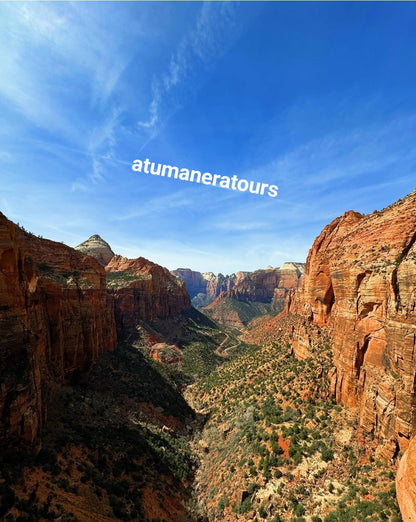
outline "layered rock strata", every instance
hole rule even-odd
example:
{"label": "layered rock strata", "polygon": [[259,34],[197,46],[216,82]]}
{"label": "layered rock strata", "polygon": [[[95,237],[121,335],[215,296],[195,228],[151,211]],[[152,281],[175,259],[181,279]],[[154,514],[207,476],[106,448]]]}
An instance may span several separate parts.
{"label": "layered rock strata", "polygon": [[123,336],[132,332],[141,321],[149,322],[177,315],[191,308],[190,298],[183,280],[173,275],[166,269],[144,258],[130,259],[115,255],[106,267],[107,277],[107,287],[114,301],[116,321],[118,332]]}
{"label": "layered rock strata", "polygon": [[238,272],[234,286],[227,291],[221,293],[216,299],[203,310],[218,322],[241,327],[246,324],[254,317],[265,314],[271,311],[278,312],[283,311],[288,293],[298,287],[300,279],[304,273],[304,263],[286,263],[280,268],[267,268],[248,273]]}
{"label": "layered rock strata", "polygon": [[202,293],[206,293],[207,289],[207,282],[202,273],[197,271],[194,271],[188,268],[179,268],[170,272],[173,273],[172,274],[184,280],[185,284],[191,299],[198,294]]}
{"label": "layered rock strata", "polygon": [[193,305],[199,308],[208,304],[215,300],[221,292],[230,290],[244,273],[240,271],[238,274],[224,275],[220,273],[216,274],[209,272],[203,273],[186,268],[179,268],[170,272],[184,280],[188,291],[193,303]]}
{"label": "layered rock strata", "polygon": [[289,291],[298,287],[300,278],[305,272],[304,264],[300,263],[285,263],[279,268],[270,268],[258,270],[250,273],[242,274],[234,287],[227,292],[227,296],[242,301],[246,301],[268,303],[272,303],[272,308],[276,310],[280,311],[284,308],[286,297]]}
{"label": "layered rock strata", "polygon": [[413,438],[410,443],[400,462],[396,478],[396,486],[397,498],[400,508],[402,516],[404,522],[412,522],[416,520],[416,438]]}
{"label": "layered rock strata", "polygon": [[294,296],[290,295],[289,311],[304,317],[303,324],[293,332],[293,345],[299,356],[308,356],[308,323],[327,328],[331,332],[335,365],[332,371],[332,384],[337,400],[347,405],[359,407],[361,425],[367,433],[371,433],[381,442],[383,455],[393,457],[399,450],[405,450],[416,427],[415,405],[416,401],[415,385],[416,371],[416,191],[380,212],[364,215],[349,211],[325,227],[314,243],[308,255],[305,277],[301,286]]}
{"label": "layered rock strata", "polygon": [[215,274],[211,272],[203,273],[186,268],[181,268],[171,271],[172,274],[184,280],[188,291],[194,304],[201,302],[205,305],[211,304],[220,294],[226,293],[227,297],[240,300],[268,303],[272,302],[275,309],[283,309],[288,289],[296,288],[298,280],[304,273],[304,263],[284,263],[279,269],[270,267],[252,272],[240,271],[232,275]]}
{"label": "layered rock strata", "polygon": [[116,334],[113,304],[106,291],[105,271],[96,260],[63,244],[41,239],[22,230],[0,213],[0,326],[1,338],[0,361],[0,437],[16,436],[32,443],[46,418],[46,400],[51,384],[64,382],[77,370],[83,370],[104,351],[114,349],[116,345]]}
{"label": "layered rock strata", "polygon": [[93,257],[103,266],[107,265],[115,254],[108,243],[102,239],[99,235],[95,234],[79,245],[75,247],[75,249]]}

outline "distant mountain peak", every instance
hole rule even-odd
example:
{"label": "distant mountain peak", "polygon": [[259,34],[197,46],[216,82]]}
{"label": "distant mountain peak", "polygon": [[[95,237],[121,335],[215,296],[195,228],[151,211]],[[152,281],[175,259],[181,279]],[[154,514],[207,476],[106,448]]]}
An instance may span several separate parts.
{"label": "distant mountain peak", "polygon": [[109,262],[115,255],[110,246],[106,241],[101,238],[98,234],[93,234],[95,235],[90,236],[87,240],[75,247],[75,249],[80,251],[95,258],[98,262],[104,266],[106,266]]}
{"label": "distant mountain peak", "polygon": [[95,234],[91,236],[90,237],[86,242],[91,241],[97,241],[106,245],[109,246],[107,242],[101,238],[101,236],[97,234]]}

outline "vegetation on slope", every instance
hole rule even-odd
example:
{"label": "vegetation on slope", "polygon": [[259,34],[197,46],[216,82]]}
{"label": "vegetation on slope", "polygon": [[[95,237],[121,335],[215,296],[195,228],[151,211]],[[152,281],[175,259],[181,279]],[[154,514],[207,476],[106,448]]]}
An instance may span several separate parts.
{"label": "vegetation on slope", "polygon": [[208,307],[203,309],[204,313],[224,324],[245,325],[251,321],[254,318],[271,312],[273,306],[269,303],[255,302],[238,300],[230,297],[221,297]]}
{"label": "vegetation on slope", "polygon": [[[56,387],[48,402],[48,420],[39,438],[37,451],[28,454],[13,450],[0,453],[0,520],[19,522],[34,522],[59,518],[61,522],[78,521],[82,522],[123,520],[164,522],[203,520],[204,516],[197,517],[192,486],[197,460],[190,443],[194,431],[202,428],[203,416],[196,415],[186,402],[180,391],[185,384],[211,372],[229,357],[247,349],[246,345],[238,340],[236,329],[221,329],[212,321],[193,309],[180,321],[161,321],[151,325],[143,324],[137,339],[130,345],[126,340],[115,352],[102,355],[87,374],[76,372],[72,377],[72,382],[63,387]],[[176,364],[163,364],[149,357],[154,341],[159,337],[175,344],[182,355]]]}
{"label": "vegetation on slope", "polygon": [[128,269],[115,272],[106,272],[106,284],[107,288],[112,289],[118,289],[127,287],[131,283],[135,281],[149,280],[153,279],[152,278],[151,274],[138,274],[133,270]]}
{"label": "vegetation on slope", "polygon": [[[260,346],[244,343],[234,328],[218,329],[216,324],[193,310],[183,322],[143,325],[133,346],[126,344],[100,358],[87,375],[75,374],[71,385],[57,389],[50,399],[48,420],[40,439],[40,451],[33,457],[11,451],[2,453],[0,472],[0,519],[13,522],[53,520],[86,522],[124,520],[147,522],[238,521],[299,522],[400,521],[394,486],[394,466],[377,459],[376,444],[359,433],[355,412],[335,404],[330,396],[328,372],[332,365],[330,344],[324,338],[311,358],[302,361],[295,359],[290,345],[283,341],[280,327],[273,330],[276,341]],[[151,358],[152,337],[163,336],[182,354],[177,363],[165,364]],[[191,382],[185,393],[186,401],[179,390]],[[202,413],[196,415],[188,404]]]}
{"label": "vegetation on slope", "polygon": [[272,308],[271,303],[263,303],[252,301],[244,301],[236,299],[232,297],[225,297],[221,296],[203,310],[205,314],[223,324],[230,324],[241,327],[241,326],[245,325],[255,318],[271,312]]}
{"label": "vegetation on slope", "polygon": [[114,520],[159,521],[193,520],[191,503],[187,511],[185,504],[191,500],[191,487],[196,461],[190,450],[189,442],[192,430],[196,425],[195,415],[173,384],[158,372],[157,365],[147,359],[135,349],[125,347],[101,357],[87,376],[79,374],[74,385],[57,389],[49,403],[49,419],[40,438],[41,449],[36,456],[26,456],[13,452],[2,452],[0,474],[0,492],[2,496],[0,514],[1,520],[21,522],[59,519],[63,522],[72,521]]}
{"label": "vegetation on slope", "polygon": [[[179,318],[162,320],[149,324],[141,323],[137,329],[137,337],[133,344],[147,354],[152,354],[155,359],[163,359],[163,354],[170,348],[176,352],[177,360],[165,365],[163,371],[181,388],[194,382],[199,378],[207,376],[227,360],[249,349],[252,345],[241,341],[241,332],[235,327],[220,325],[195,309],[183,312]],[[154,342],[164,339],[163,345]]]}
{"label": "vegetation on slope", "polygon": [[315,357],[301,362],[294,357],[290,346],[275,343],[256,348],[227,364],[188,389],[185,397],[197,408],[209,413],[209,420],[195,446],[201,460],[195,485],[199,502],[210,521],[240,520],[310,522],[401,520],[395,497],[393,468],[366,451],[366,446],[372,443],[357,435],[357,421],[354,412],[333,403],[329,395],[328,371],[331,365],[330,346],[323,341]]}

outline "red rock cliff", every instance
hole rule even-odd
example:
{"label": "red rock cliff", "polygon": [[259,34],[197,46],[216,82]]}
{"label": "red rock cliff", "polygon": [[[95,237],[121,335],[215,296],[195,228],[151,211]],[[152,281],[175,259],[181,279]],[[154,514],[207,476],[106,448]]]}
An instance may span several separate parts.
{"label": "red rock cliff", "polygon": [[402,516],[404,522],[414,522],[416,519],[416,438],[413,438],[407,450],[401,459],[396,479],[396,486],[397,498],[400,508]]}
{"label": "red rock cliff", "polygon": [[253,272],[238,272],[234,286],[221,295],[241,301],[272,303],[276,309],[283,309],[287,293],[291,289],[296,289],[299,283],[299,279],[304,272],[304,264],[300,263],[286,263],[279,268],[271,268],[257,270]]}
{"label": "red rock cliff", "polygon": [[0,330],[1,334],[0,363],[0,436],[15,436],[32,442],[46,417],[46,399],[50,383],[61,383],[77,369],[85,369],[102,351],[115,349],[116,343],[116,334],[113,307],[106,294],[105,271],[95,260],[62,244],[38,238],[25,232],[8,220],[0,212]]}
{"label": "red rock cliff", "polygon": [[204,278],[202,272],[194,271],[188,268],[180,268],[171,271],[172,275],[179,277],[185,281],[186,287],[188,291],[191,298],[195,297],[199,293],[205,293],[206,291],[207,282]]}
{"label": "red rock cliff", "polygon": [[[405,450],[416,427],[415,405],[416,401],[415,385],[416,369],[416,190],[410,195],[380,212],[364,216],[350,210],[326,226],[314,243],[308,255],[305,278],[295,297],[291,296],[290,311],[305,316],[304,326],[311,323],[328,328],[332,335],[335,368],[332,374],[333,387],[337,400],[347,405],[359,406],[361,425],[366,432],[373,433],[382,444],[384,454],[392,456],[400,449]],[[294,349],[304,357],[308,342],[306,326],[294,332]]]}
{"label": "red rock cliff", "polygon": [[125,334],[129,331],[133,330],[140,321],[146,322],[177,315],[191,307],[190,299],[183,280],[171,274],[167,269],[143,258],[129,259],[116,255],[106,267],[107,275],[107,286],[114,299],[117,327],[119,332]]}
{"label": "red rock cliff", "polygon": [[284,307],[288,293],[298,287],[300,278],[304,271],[304,263],[286,263],[280,268],[272,268],[262,269],[252,272],[240,272],[236,274],[234,286],[226,291],[221,292],[215,300],[202,310],[219,323],[232,325],[241,328],[257,316],[267,314],[273,310],[280,312]]}
{"label": "red rock cliff", "polygon": [[197,307],[204,306],[212,302],[222,292],[229,291],[244,273],[240,271],[238,274],[224,275],[220,273],[216,275],[211,272],[202,273],[186,268],[179,268],[170,272],[173,273],[172,274],[181,278],[185,281],[186,286],[193,303]]}

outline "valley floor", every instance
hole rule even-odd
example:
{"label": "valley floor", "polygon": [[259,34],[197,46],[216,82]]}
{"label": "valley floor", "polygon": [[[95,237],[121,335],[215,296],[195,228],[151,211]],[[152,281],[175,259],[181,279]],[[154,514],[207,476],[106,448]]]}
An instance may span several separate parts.
{"label": "valley floor", "polygon": [[194,408],[210,414],[204,429],[195,439],[193,447],[200,460],[194,487],[202,510],[210,521],[266,521],[317,522],[401,520],[395,494],[395,480],[396,463],[388,463],[378,456],[376,442],[365,438],[358,428],[356,412],[335,404],[328,392],[327,372],[331,366],[330,345],[324,340],[312,358],[303,361],[295,359],[290,345],[278,341],[264,346],[255,347],[188,388],[185,397]]}
{"label": "valley floor", "polygon": [[[36,457],[9,450],[1,453],[0,482],[0,520],[10,522],[33,522],[51,520],[63,522],[106,522],[120,520],[143,522],[288,521],[292,522],[401,521],[394,488],[396,462],[387,463],[378,456],[376,441],[368,440],[359,430],[355,411],[335,404],[329,394],[328,371],[331,366],[331,349],[325,338],[310,359],[295,359],[290,345],[282,337],[261,345],[247,344],[231,330],[220,332],[205,324],[192,320],[185,334],[189,341],[178,345],[183,358],[179,363],[168,364],[152,359],[154,353],[145,343],[121,346],[113,353],[104,354],[94,365],[88,375],[78,375],[71,384],[52,390],[47,422],[42,433]],[[169,345],[158,345],[158,355],[169,354]],[[181,393],[185,382],[194,382]]]}

